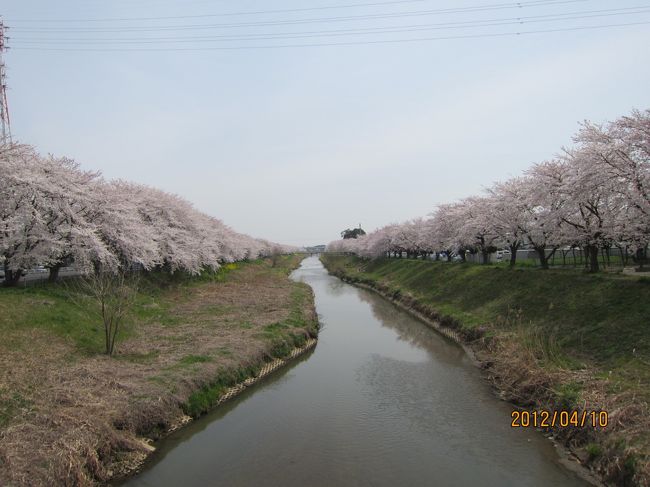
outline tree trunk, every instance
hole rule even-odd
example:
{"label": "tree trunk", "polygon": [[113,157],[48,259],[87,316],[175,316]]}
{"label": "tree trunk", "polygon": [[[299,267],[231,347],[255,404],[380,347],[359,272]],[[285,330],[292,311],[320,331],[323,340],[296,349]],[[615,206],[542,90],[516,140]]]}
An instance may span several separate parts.
{"label": "tree trunk", "polygon": [[14,270],[10,270],[5,262],[4,271],[5,269],[5,275],[4,286],[9,287],[13,287],[17,285],[22,273],[22,269]]}
{"label": "tree trunk", "polygon": [[636,256],[637,256],[636,260],[639,265],[639,266],[636,271],[644,271],[644,265],[646,261],[647,253],[647,246],[643,247],[645,248],[639,248],[637,251]]}
{"label": "tree trunk", "polygon": [[509,267],[514,268],[516,263],[517,255],[518,245],[514,245],[516,246],[510,246],[509,248],[511,253],[510,258]]}
{"label": "tree trunk", "polygon": [[595,273],[599,271],[599,265],[598,258],[599,250],[597,246],[593,245],[590,245],[584,248],[587,251],[589,260],[589,272]]}
{"label": "tree trunk", "polygon": [[482,263],[483,265],[487,265],[489,262],[489,253],[487,250],[483,250],[481,251],[482,257]]}
{"label": "tree trunk", "polygon": [[545,253],[545,248],[543,247],[535,247],[535,249],[539,257],[541,269],[548,270],[549,268],[548,260]]}
{"label": "tree trunk", "polygon": [[115,345],[117,337],[119,325],[119,323],[116,323],[114,327],[112,335],[110,340],[110,345],[109,356],[113,356],[114,352]]}
{"label": "tree trunk", "polygon": [[64,265],[60,264],[56,264],[51,267],[49,267],[49,272],[48,281],[50,282],[54,282],[58,281],[60,268]]}

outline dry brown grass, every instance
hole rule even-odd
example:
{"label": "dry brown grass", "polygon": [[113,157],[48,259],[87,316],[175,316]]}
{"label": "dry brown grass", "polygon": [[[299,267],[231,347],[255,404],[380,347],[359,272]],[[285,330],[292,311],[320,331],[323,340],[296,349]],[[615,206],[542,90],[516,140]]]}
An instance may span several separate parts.
{"label": "dry brown grass", "polygon": [[[582,463],[599,473],[605,481],[614,485],[634,485],[647,486],[650,478],[650,467],[645,454],[650,448],[650,410],[646,401],[627,389],[618,393],[612,392],[612,381],[594,366],[577,369],[548,364],[542,347],[524,344],[528,342],[518,331],[511,334],[475,343],[473,347],[478,357],[486,366],[488,377],[496,386],[504,399],[526,408],[551,410],[574,409],[581,411],[608,411],[609,422],[606,428],[591,428],[558,427],[547,430],[557,439],[572,449]],[[562,394],[562,388],[568,384],[573,385],[579,390],[575,402],[568,401]]]}
{"label": "dry brown grass", "polygon": [[[150,323],[138,325],[130,338],[120,345],[116,357],[81,355],[72,343],[43,329],[15,331],[11,339],[0,344],[0,404],[10,404],[12,409],[9,421],[0,426],[0,485],[55,485],[84,486],[103,482],[129,471],[143,459],[150,449],[141,437],[156,439],[183,419],[182,406],[191,393],[209,384],[225,371],[263,360],[268,355],[270,344],[261,332],[265,326],[287,320],[292,306],[292,293],[299,284],[291,282],[284,273],[273,270],[266,264],[248,264],[230,273],[225,282],[211,282],[168,291],[160,298],[173,302],[174,324]],[[306,299],[303,311],[307,323],[313,315],[313,300]]]}

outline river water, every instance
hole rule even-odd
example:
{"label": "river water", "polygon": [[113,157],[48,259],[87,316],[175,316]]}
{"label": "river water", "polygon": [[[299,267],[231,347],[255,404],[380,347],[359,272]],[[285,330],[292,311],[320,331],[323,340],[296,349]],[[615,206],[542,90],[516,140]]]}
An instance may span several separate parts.
{"label": "river water", "polygon": [[328,274],[316,257],[307,258],[291,277],[308,283],[314,290],[317,310],[323,327],[316,349],[246,391],[242,395],[164,440],[142,473],[125,483],[128,487],[157,486],[392,486],[588,486],[563,465],[552,444],[536,431],[510,428],[510,405],[498,400],[461,348],[375,294],[353,287]]}

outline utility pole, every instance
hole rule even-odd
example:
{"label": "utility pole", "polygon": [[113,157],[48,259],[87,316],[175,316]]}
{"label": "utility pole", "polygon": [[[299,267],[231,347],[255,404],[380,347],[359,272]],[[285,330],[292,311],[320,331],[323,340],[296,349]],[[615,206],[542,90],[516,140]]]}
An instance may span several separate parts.
{"label": "utility pole", "polygon": [[0,109],[1,131],[1,143],[4,144],[11,143],[11,130],[8,106],[6,90],[7,89],[5,63],[4,62],[4,52],[8,49],[7,42],[9,39],[5,32],[8,28],[4,26],[4,21],[0,17]]}

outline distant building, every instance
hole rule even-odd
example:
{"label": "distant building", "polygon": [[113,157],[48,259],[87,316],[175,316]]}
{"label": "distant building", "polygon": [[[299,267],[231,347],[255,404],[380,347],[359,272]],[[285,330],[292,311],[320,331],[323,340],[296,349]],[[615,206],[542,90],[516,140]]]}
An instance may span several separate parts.
{"label": "distant building", "polygon": [[305,247],[306,252],[313,253],[320,253],[325,251],[326,245],[315,245],[317,246],[313,246]]}

